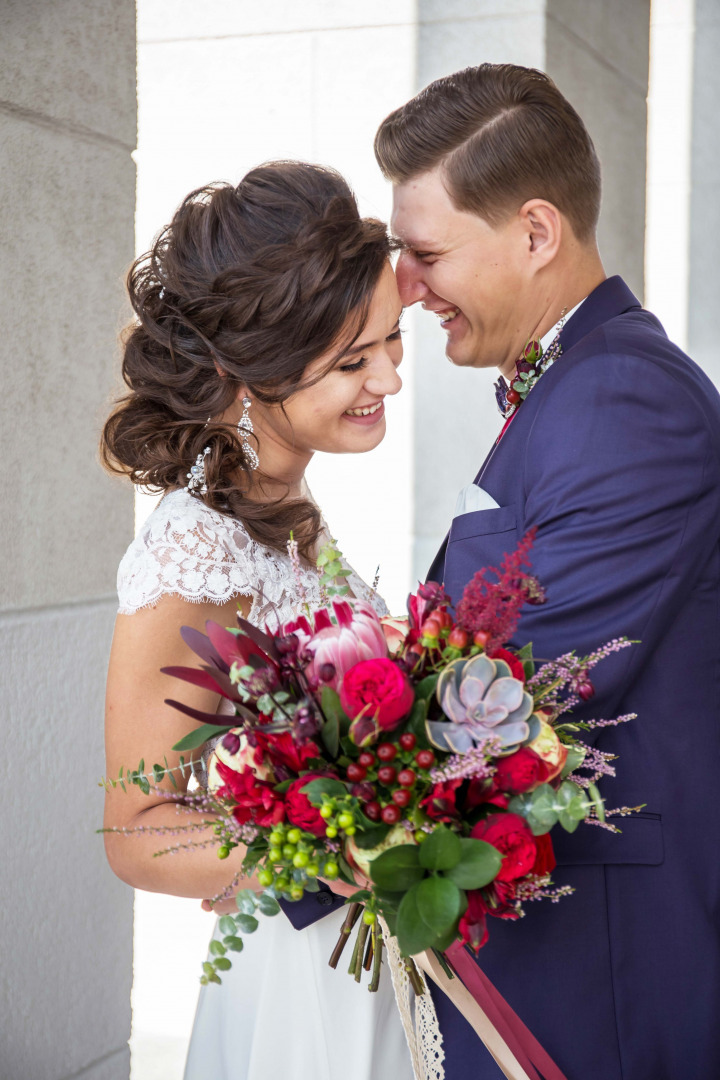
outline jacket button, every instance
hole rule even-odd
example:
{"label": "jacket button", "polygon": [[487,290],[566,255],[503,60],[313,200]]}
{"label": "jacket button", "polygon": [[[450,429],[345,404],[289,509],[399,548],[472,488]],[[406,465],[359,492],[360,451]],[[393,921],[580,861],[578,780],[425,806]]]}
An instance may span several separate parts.
{"label": "jacket button", "polygon": [[316,895],[317,902],[323,906],[331,906],[334,902],[332,893],[324,891],[319,891]]}

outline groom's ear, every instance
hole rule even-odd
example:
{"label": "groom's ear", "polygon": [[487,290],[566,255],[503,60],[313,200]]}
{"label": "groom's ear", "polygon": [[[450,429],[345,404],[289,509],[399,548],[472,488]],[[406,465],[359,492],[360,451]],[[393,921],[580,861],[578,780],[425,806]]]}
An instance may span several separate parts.
{"label": "groom's ear", "polygon": [[563,225],[560,213],[554,205],[544,200],[535,199],[527,201],[520,209],[518,214],[526,238],[527,252],[538,270],[545,266],[555,258],[560,248],[562,237]]}

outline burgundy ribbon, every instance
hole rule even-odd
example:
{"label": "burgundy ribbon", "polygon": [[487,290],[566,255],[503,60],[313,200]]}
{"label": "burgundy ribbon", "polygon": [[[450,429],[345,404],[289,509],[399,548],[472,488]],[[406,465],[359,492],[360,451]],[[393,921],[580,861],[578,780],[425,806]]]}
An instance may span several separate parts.
{"label": "burgundy ribbon", "polygon": [[447,949],[445,954],[461,981],[498,1031],[531,1080],[540,1080],[538,1069],[545,1080],[568,1080],[563,1073],[473,959],[460,941],[456,941]]}

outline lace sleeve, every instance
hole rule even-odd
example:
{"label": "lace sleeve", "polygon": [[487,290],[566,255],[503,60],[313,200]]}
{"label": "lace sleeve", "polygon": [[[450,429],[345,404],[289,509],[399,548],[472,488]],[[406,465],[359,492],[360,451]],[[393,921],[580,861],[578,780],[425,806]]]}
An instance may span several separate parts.
{"label": "lace sleeve", "polygon": [[250,539],[236,520],[207,508],[202,502],[185,491],[175,491],[166,495],[145,523],[120,563],[117,582],[120,614],[129,614],[153,605],[165,594],[173,594],[194,603],[209,602],[221,604],[235,596],[244,595],[256,600],[258,595]]}

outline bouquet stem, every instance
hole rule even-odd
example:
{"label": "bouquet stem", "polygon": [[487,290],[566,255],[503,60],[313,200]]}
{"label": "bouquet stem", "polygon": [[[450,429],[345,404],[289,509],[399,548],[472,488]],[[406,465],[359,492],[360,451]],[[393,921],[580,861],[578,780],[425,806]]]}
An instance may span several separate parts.
{"label": "bouquet stem", "polygon": [[414,991],[418,995],[424,994],[425,989],[424,982],[412,958],[407,958],[405,962],[405,968],[410,982]]}
{"label": "bouquet stem", "polygon": [[354,971],[355,981],[360,983],[363,966],[363,961],[366,942],[370,928],[368,924],[363,921],[360,926],[357,937],[356,946],[353,958],[355,962]]}
{"label": "bouquet stem", "polygon": [[371,981],[368,988],[372,992],[376,992],[379,987],[382,958],[383,938],[379,920],[378,918],[372,927],[373,960]]}
{"label": "bouquet stem", "polygon": [[373,960],[375,940],[374,942],[375,935],[371,932],[368,937],[367,942],[367,946],[365,950],[365,956],[363,966],[364,971],[370,971],[372,966]]}
{"label": "bouquet stem", "polygon": [[341,934],[329,960],[329,965],[335,970],[354,926],[361,912],[362,905],[358,903],[353,903],[349,905],[347,914],[341,930]]}

